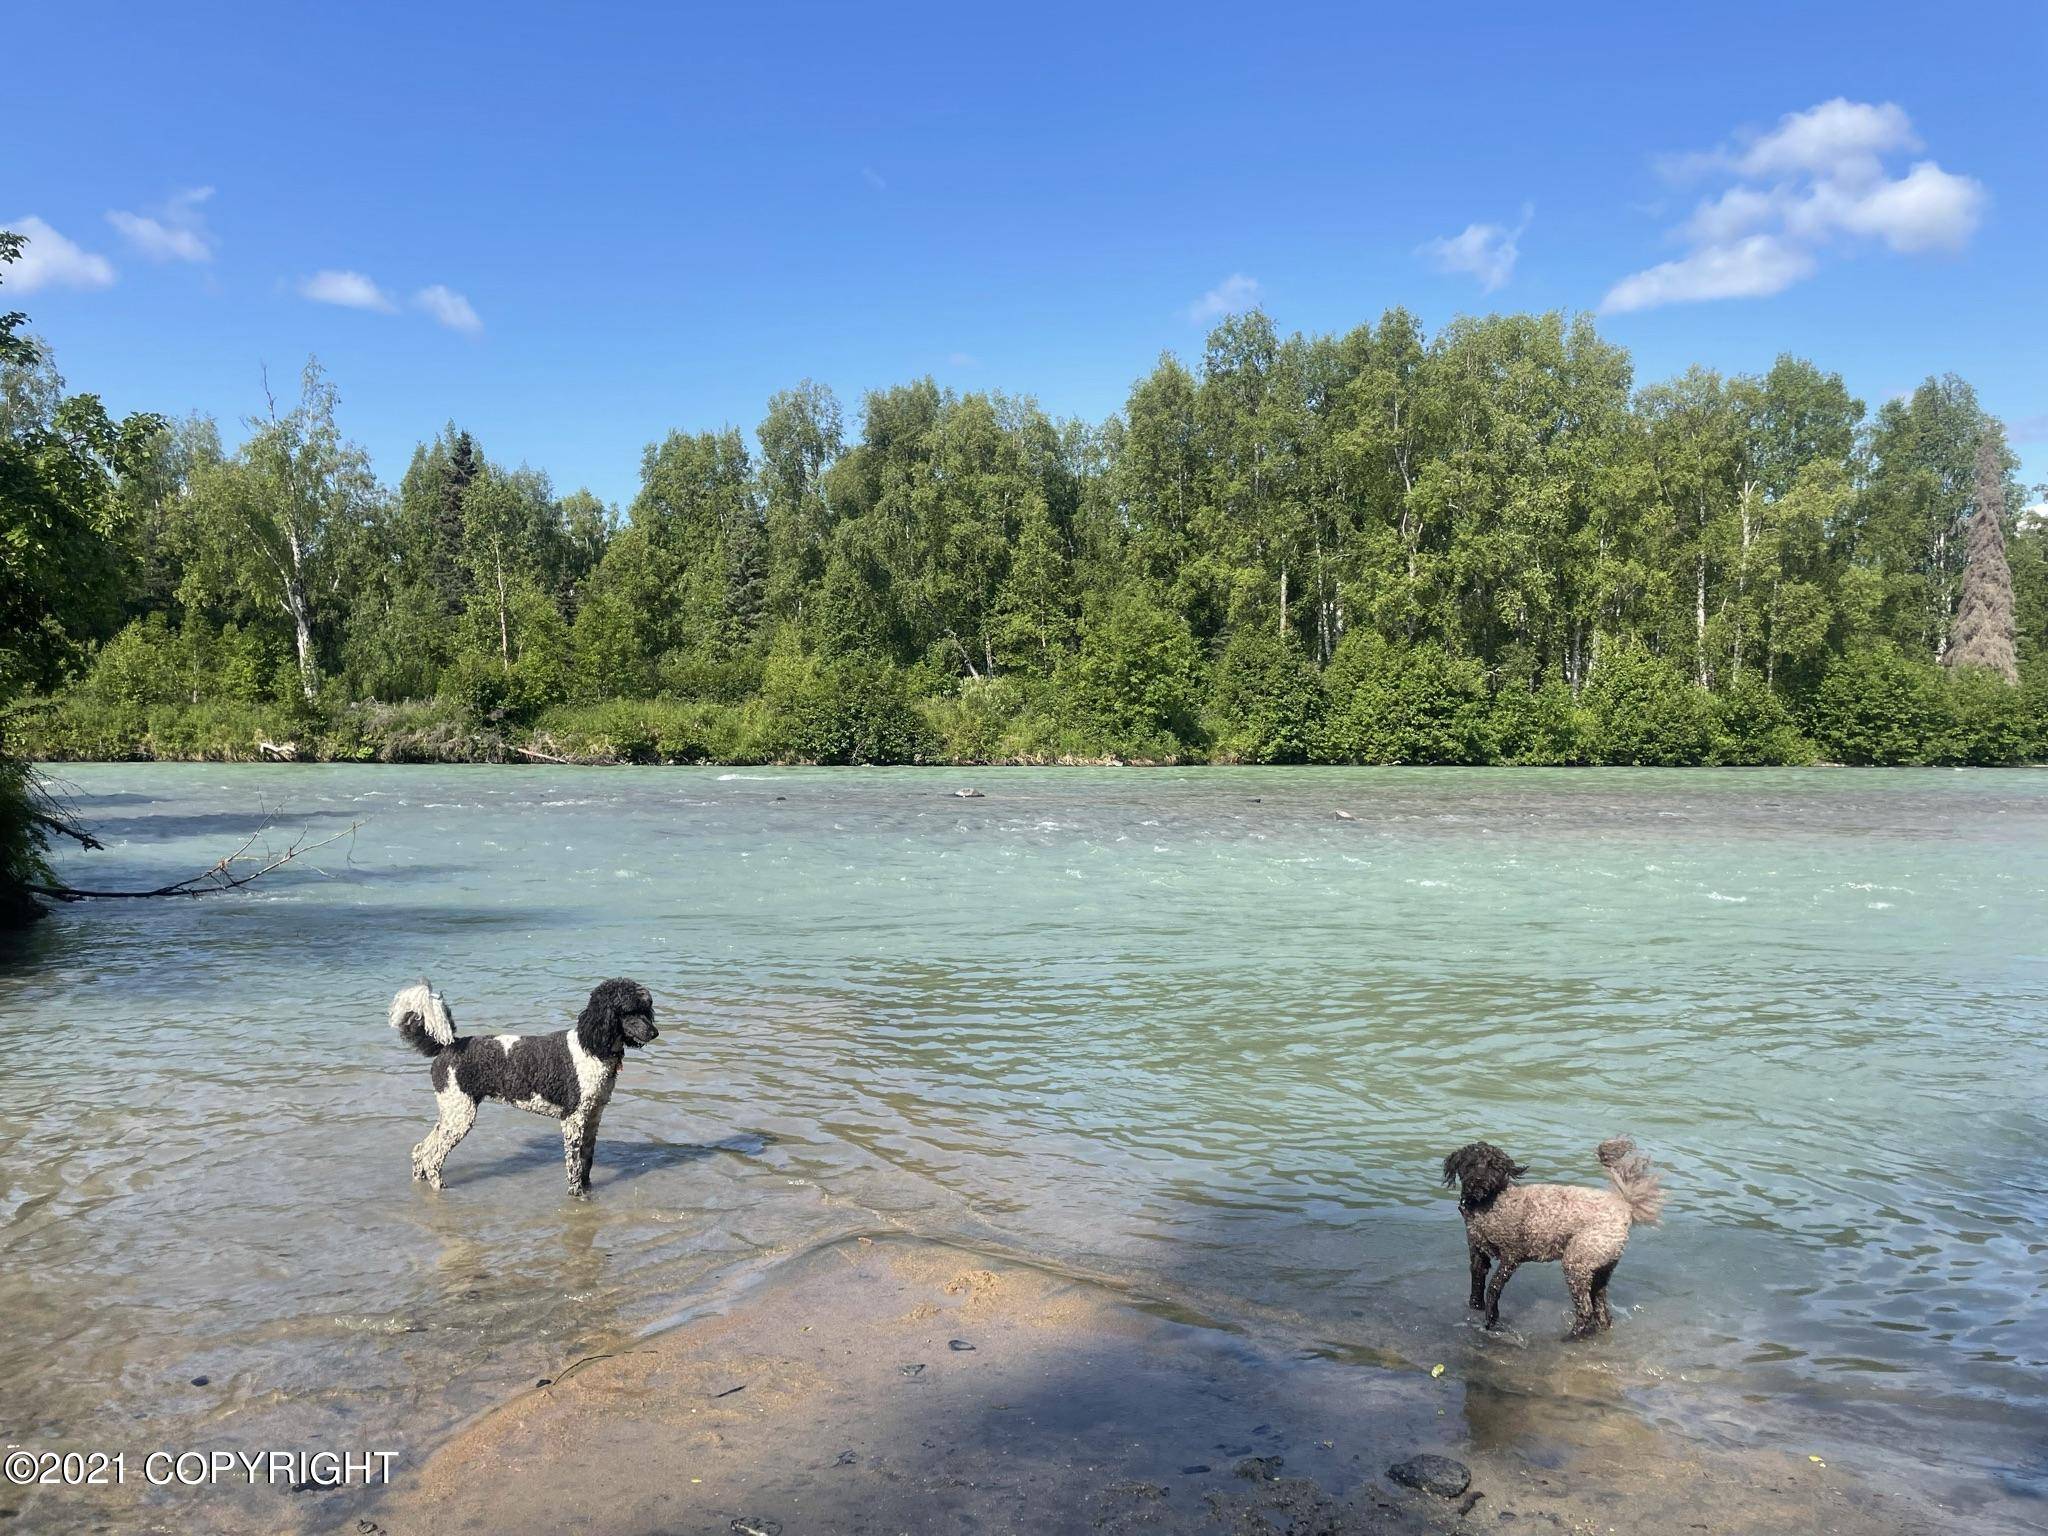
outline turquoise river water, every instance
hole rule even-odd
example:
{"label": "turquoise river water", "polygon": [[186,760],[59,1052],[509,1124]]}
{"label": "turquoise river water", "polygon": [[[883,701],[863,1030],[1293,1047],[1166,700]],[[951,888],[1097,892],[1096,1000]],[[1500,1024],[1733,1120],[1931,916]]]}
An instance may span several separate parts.
{"label": "turquoise river water", "polygon": [[[2034,1508],[2048,1488],[2048,1116],[2041,1085],[2048,998],[2048,774],[1932,771],[825,770],[130,766],[62,769],[71,802],[108,851],[57,850],[75,884],[151,885],[209,863],[274,812],[273,841],[361,828],[241,893],[67,908],[0,953],[0,1416],[9,1444],[426,1444],[465,1415],[600,1342],[691,1314],[821,1240],[898,1229],[1033,1255],[1367,1368],[1450,1368],[1532,1403],[1561,1388],[1718,1442],[1788,1444],[1922,1478],[1957,1509]],[[434,1114],[425,1069],[383,1025],[391,991],[424,972],[471,1032],[562,1028],[595,980],[627,973],[655,991],[663,1037],[630,1061],[604,1125],[591,1202],[565,1199],[553,1125],[488,1105],[437,1197],[409,1182],[408,1151]],[[1526,1268],[1507,1292],[1501,1334],[1471,1326],[1456,1200],[1436,1183],[1443,1153],[1483,1135],[1553,1178],[1597,1182],[1596,1142],[1629,1131],[1667,1172],[1666,1223],[1636,1234],[1614,1283],[1614,1333],[1569,1351],[1557,1268]]]}

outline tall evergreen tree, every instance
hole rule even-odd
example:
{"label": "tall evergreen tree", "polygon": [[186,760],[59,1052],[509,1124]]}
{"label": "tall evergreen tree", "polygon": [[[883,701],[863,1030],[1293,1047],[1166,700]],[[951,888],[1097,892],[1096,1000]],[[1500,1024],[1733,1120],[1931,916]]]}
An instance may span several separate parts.
{"label": "tall evergreen tree", "polygon": [[2005,507],[2005,457],[2001,430],[1995,422],[1988,422],[1977,445],[1972,498],[1973,508],[1967,532],[1967,553],[1951,646],[1944,659],[1951,668],[1980,667],[1996,671],[2009,683],[2017,683],[2013,583],[2006,553],[2003,526]]}

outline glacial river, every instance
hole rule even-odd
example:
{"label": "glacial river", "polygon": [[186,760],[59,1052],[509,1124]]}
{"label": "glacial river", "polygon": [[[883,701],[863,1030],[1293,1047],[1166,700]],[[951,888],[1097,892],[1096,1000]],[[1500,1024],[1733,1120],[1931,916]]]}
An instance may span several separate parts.
{"label": "glacial river", "polygon": [[[1891,1468],[1964,1510],[2027,1507],[2048,1492],[2048,1098],[2048,774],[1933,771],[1146,770],[723,770],[116,765],[61,769],[72,803],[108,851],[56,850],[77,885],[149,886],[208,864],[272,815],[271,842],[359,829],[244,891],[197,901],[108,902],[63,910],[0,953],[0,1418],[10,1445],[388,1445],[414,1455],[467,1414],[592,1350],[715,1304],[790,1256],[845,1234],[903,1230],[1027,1254],[1365,1368],[1450,1368],[1531,1406],[1562,1394],[1728,1444],[1770,1443]],[[437,1196],[409,1182],[408,1151],[434,1118],[425,1068],[383,1024],[392,990],[425,973],[472,1033],[562,1028],[596,980],[630,974],[656,993],[662,1039],[629,1061],[605,1121],[590,1202],[565,1199],[554,1125],[488,1105]],[[1443,1153],[1483,1135],[1550,1178],[1597,1182],[1596,1142],[1632,1132],[1667,1174],[1666,1223],[1636,1232],[1613,1285],[1614,1332],[1568,1351],[1559,1270],[1526,1267],[1507,1290],[1501,1334],[1471,1326],[1456,1198],[1436,1183]]]}

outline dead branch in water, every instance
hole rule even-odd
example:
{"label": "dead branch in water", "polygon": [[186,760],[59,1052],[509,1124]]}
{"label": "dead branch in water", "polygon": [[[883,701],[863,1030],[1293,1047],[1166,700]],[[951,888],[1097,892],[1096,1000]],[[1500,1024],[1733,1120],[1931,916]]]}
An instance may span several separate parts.
{"label": "dead branch in water", "polygon": [[[142,899],[213,894],[243,887],[310,852],[352,836],[364,823],[358,820],[327,838],[308,843],[305,830],[279,853],[267,848],[252,856],[250,851],[269,829],[268,821],[258,827],[238,849],[197,874],[150,890],[99,890],[30,883],[25,889],[54,900],[68,902],[95,899]],[[103,846],[85,834],[72,831],[93,848]],[[252,869],[236,870],[237,864],[254,864]]]}
{"label": "dead branch in water", "polygon": [[30,814],[31,821],[53,832],[76,840],[85,850],[104,851],[104,845],[89,832],[58,815],[37,811]]}

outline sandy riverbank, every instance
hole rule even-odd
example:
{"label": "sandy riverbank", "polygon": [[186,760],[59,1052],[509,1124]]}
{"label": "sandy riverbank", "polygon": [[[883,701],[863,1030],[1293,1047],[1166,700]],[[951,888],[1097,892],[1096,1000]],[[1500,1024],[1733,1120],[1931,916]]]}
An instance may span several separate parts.
{"label": "sandy riverbank", "polygon": [[[572,1531],[596,1536],[707,1532],[1231,1532],[1638,1531],[1894,1533],[1929,1529],[1942,1515],[1791,1450],[1775,1453],[1704,1451],[1646,1427],[1625,1412],[1489,1399],[1451,1377],[1313,1359],[1135,1301],[1109,1287],[933,1243],[857,1240],[811,1253],[725,1312],[588,1359],[473,1423],[371,1504],[334,1495],[306,1509],[314,1528],[405,1536]],[[1473,1501],[1398,1489],[1385,1469],[1418,1451],[1449,1454],[1471,1468]]]}

